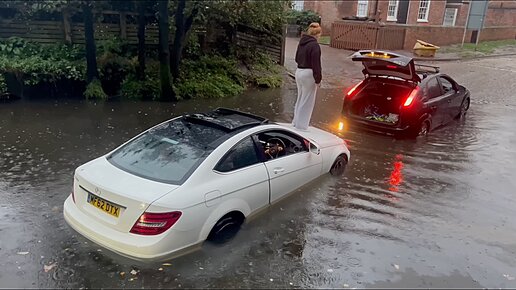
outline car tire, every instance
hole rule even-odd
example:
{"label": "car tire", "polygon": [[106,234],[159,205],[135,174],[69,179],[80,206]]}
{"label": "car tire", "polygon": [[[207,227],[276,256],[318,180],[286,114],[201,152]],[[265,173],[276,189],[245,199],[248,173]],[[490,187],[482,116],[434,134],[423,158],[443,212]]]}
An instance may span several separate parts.
{"label": "car tire", "polygon": [[470,99],[468,98],[466,98],[461,105],[460,111],[456,117],[457,119],[461,120],[465,119],[468,109],[469,111],[470,103]]}
{"label": "car tire", "polygon": [[217,244],[221,244],[226,242],[232,239],[236,235],[244,221],[246,217],[242,213],[238,212],[232,212],[227,214],[220,219],[219,219],[210,232],[207,238],[207,240]]}
{"label": "car tire", "polygon": [[334,176],[338,176],[342,175],[345,171],[347,164],[347,158],[343,155],[345,154],[342,154],[338,156],[334,162],[330,170],[330,174]]}

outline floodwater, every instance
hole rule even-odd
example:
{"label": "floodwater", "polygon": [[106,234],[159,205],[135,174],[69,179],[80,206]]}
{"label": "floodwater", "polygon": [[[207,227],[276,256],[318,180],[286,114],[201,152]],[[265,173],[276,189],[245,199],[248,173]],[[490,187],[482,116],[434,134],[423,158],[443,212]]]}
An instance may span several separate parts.
{"label": "floodwater", "polygon": [[[465,121],[456,121],[421,140],[397,140],[390,137],[360,132],[346,132],[343,136],[351,147],[352,161],[343,178],[322,177],[248,222],[234,239],[223,245],[204,244],[200,250],[170,261],[165,266],[161,263],[142,264],[109,252],[80,236],[67,225],[62,216],[62,204],[70,193],[74,167],[103,154],[148,127],[179,114],[205,111],[221,106],[255,112],[276,121],[290,121],[295,98],[295,87],[289,83],[279,90],[252,91],[239,98],[168,103],[114,101],[99,103],[76,100],[31,100],[0,104],[0,287],[94,288],[101,287],[164,287],[270,288],[275,287],[426,287],[516,287],[516,164],[515,95],[516,59],[503,59],[443,65],[462,83],[472,90],[472,106]],[[315,126],[328,129],[335,125],[342,101],[342,87],[320,90],[312,121]]]}

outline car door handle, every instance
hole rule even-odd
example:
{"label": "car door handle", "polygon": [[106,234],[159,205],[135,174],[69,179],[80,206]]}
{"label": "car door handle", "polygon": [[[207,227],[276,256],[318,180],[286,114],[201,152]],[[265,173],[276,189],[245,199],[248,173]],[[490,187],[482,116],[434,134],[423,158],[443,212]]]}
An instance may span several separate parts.
{"label": "car door handle", "polygon": [[283,168],[274,168],[273,170],[274,174],[276,174],[284,172],[286,170]]}

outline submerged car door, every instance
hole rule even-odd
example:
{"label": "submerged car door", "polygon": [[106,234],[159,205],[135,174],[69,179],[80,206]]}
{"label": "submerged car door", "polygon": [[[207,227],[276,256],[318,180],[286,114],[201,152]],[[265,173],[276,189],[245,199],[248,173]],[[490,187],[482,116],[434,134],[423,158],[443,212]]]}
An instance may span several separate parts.
{"label": "submerged car door", "polygon": [[[232,198],[243,199],[251,207],[251,211],[253,212],[269,204],[269,178],[267,170],[263,162],[251,137],[246,137],[230,149],[221,159],[213,170],[220,175],[220,179],[218,183],[218,188],[222,197],[227,198]],[[216,197],[207,197],[206,202],[207,206],[213,204]]]}
{"label": "submerged car door", "polygon": [[[281,130],[272,130],[257,134],[256,138],[266,159],[265,165],[269,174],[270,182],[270,203],[277,201],[286,195],[321,175],[322,165],[322,158],[320,154],[316,154],[309,151],[309,143],[297,134]],[[267,152],[267,147],[271,145],[273,146],[278,144],[285,149],[281,152]]]}
{"label": "submerged car door", "polygon": [[443,95],[441,87],[436,77],[432,77],[426,82],[425,99],[425,104],[429,112],[432,116],[432,127],[434,128],[442,124],[445,120],[445,116],[447,113],[447,105],[448,100],[446,96]]}
{"label": "submerged car door", "polygon": [[444,94],[447,98],[447,113],[448,121],[452,119],[460,113],[460,109],[462,102],[458,88],[458,85],[452,80],[445,76],[440,76],[439,79]]}

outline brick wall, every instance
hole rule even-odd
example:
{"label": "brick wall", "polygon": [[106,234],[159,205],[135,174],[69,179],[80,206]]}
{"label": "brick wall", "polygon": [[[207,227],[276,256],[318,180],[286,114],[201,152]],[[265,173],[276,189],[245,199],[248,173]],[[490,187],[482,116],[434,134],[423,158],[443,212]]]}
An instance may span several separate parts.
{"label": "brick wall", "polygon": [[[421,26],[407,26],[405,40],[404,49],[412,49],[418,39],[440,46],[455,44],[461,43],[464,33],[464,27]],[[494,27],[490,28],[485,28],[480,35],[480,41],[485,41],[509,39],[516,39],[516,27]],[[467,31],[465,41],[467,43],[471,41],[471,31]]]}
{"label": "brick wall", "polygon": [[430,10],[428,18],[428,22],[417,22],[420,1],[415,0],[410,1],[408,17],[407,24],[416,25],[442,25],[444,17],[444,13],[446,6],[446,1],[440,0],[431,0],[429,8]]}
{"label": "brick wall", "polygon": [[[312,0],[304,0],[304,10],[311,10],[317,12],[321,17],[321,24],[323,32],[323,35],[330,35],[331,31],[331,26],[334,21],[340,20],[344,17],[349,16],[356,16],[357,6],[357,1],[348,1],[330,0],[326,1]],[[375,1],[371,1],[369,8],[371,11],[371,7],[374,2]]]}

